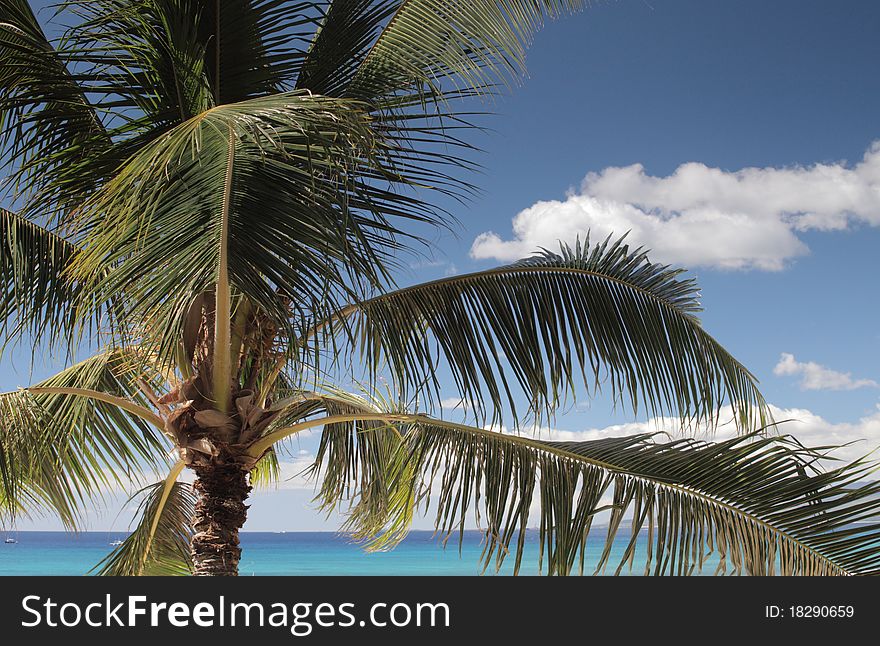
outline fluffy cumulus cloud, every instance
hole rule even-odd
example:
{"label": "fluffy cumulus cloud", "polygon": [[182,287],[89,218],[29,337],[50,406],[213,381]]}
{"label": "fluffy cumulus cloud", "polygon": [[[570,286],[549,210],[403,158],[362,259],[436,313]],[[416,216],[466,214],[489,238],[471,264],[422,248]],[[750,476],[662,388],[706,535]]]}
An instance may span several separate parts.
{"label": "fluffy cumulus cloud", "polygon": [[732,172],[696,163],[683,164],[671,175],[663,177],[650,176],[641,164],[609,168],[585,176],[579,191],[573,192],[564,200],[540,201],[516,215],[513,221],[513,236],[509,239],[491,231],[480,234],[473,243],[470,254],[477,259],[514,260],[531,254],[539,247],[556,249],[560,240],[570,243],[590,230],[593,237],[630,232],[628,240],[651,249],[653,260],[693,267],[699,266],[732,269],[781,270],[787,262],[810,251],[797,234],[807,230],[843,230],[858,223],[880,227],[880,142],[874,142],[861,161],[853,165],[844,162],[785,168],[748,168]]}
{"label": "fluffy cumulus cloud", "polygon": [[800,387],[804,390],[853,390],[866,387],[875,388],[880,386],[875,380],[853,378],[851,373],[844,373],[832,370],[814,362],[800,362],[796,360],[795,356],[789,353],[782,353],[779,361],[774,368],[774,374],[778,376],[797,376],[801,378]]}

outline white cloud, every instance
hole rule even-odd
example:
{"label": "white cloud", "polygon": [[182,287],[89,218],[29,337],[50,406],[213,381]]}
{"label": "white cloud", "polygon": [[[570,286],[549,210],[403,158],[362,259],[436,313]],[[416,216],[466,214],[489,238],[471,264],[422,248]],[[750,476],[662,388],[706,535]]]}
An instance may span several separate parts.
{"label": "white cloud", "polygon": [[801,376],[800,386],[802,390],[851,390],[868,387],[876,388],[880,386],[876,381],[869,379],[854,379],[850,373],[843,373],[832,370],[814,362],[798,362],[792,353],[782,353],[779,361],[774,368],[774,374],[778,376]]}
{"label": "white cloud", "polygon": [[[805,445],[815,447],[826,445],[836,445],[842,447],[833,454],[843,460],[854,460],[864,456],[880,447],[880,405],[874,412],[854,422],[832,423],[806,409],[783,409],[773,408],[773,414],[777,420],[793,420],[780,426],[782,432],[795,436]],[[851,446],[842,446],[850,442]]]}
{"label": "white cloud", "polygon": [[590,230],[594,238],[630,232],[628,241],[652,249],[651,260],[685,265],[735,269],[781,270],[789,260],[810,252],[797,233],[810,229],[827,230],[845,229],[857,223],[880,227],[880,141],[873,143],[860,162],[852,166],[843,162],[791,168],[747,168],[732,172],[696,163],[683,164],[667,177],[649,176],[641,164],[609,168],[586,176],[578,192],[569,194],[565,200],[540,201],[516,215],[513,221],[513,238],[505,239],[491,231],[480,234],[474,241],[470,253],[476,259],[514,260],[529,255],[540,247],[557,249],[559,239],[570,243]]}
{"label": "white cloud", "polygon": [[[880,448],[880,404],[876,411],[854,422],[832,423],[807,409],[797,408],[781,408],[771,405],[770,408],[781,434],[794,436],[807,447],[840,446],[832,455],[843,460],[854,460]],[[529,434],[539,439],[562,441],[586,441],[652,432],[666,433],[673,437],[682,437],[680,419],[672,417],[659,417],[643,422],[636,422],[578,431],[570,431],[545,427],[534,430]],[[731,410],[727,406],[720,414],[721,423],[712,434],[705,429],[691,434],[704,439],[719,441],[729,439],[736,435],[735,425],[725,420],[732,420]]]}
{"label": "white cloud", "polygon": [[[779,423],[779,433],[794,436],[806,447],[839,446],[830,456],[841,461],[854,461],[880,447],[880,404],[875,412],[853,423],[832,423],[806,409],[770,407],[774,417]],[[612,425],[604,427],[573,431],[544,427],[533,429],[525,434],[538,439],[560,441],[587,441],[646,433],[665,433],[672,437],[682,437],[680,418],[660,417],[646,421]],[[733,438],[736,434],[736,429],[732,422],[724,422],[732,419],[730,406],[720,412],[721,423],[712,433],[705,429],[690,434],[702,439],[721,441]],[[534,498],[530,508],[530,526],[535,526],[540,520],[540,509],[539,500]],[[596,526],[602,526],[608,523],[608,514],[604,512],[597,515]],[[825,468],[841,467],[841,462],[826,460],[824,464]],[[611,492],[605,492],[601,504],[611,504]],[[509,432],[509,428],[495,427],[496,431]],[[877,478],[875,474],[865,476],[866,479]],[[630,509],[625,518],[630,518]]]}
{"label": "white cloud", "polygon": [[443,399],[439,402],[440,407],[445,410],[467,410],[469,407],[467,402],[460,398],[455,397],[451,398],[447,398]]}

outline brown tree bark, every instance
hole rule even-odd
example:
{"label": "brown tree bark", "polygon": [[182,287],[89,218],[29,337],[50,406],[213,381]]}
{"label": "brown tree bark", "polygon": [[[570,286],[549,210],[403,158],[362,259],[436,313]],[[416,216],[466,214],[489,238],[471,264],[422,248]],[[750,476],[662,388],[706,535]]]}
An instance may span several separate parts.
{"label": "brown tree bark", "polygon": [[191,552],[193,563],[193,575],[198,576],[237,576],[241,550],[239,546],[239,530],[246,520],[248,506],[244,504],[251,489],[248,483],[247,474],[237,463],[212,462],[205,464],[191,465],[197,476],[194,486],[199,498],[195,508],[194,527],[195,533],[192,540]]}

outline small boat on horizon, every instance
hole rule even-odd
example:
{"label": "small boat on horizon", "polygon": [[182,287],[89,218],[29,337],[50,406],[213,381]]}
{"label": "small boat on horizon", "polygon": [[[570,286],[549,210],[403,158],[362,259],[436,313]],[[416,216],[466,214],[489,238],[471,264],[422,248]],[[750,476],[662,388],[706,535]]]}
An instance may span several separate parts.
{"label": "small boat on horizon", "polygon": [[18,542],[17,539],[16,539],[12,537],[6,537],[5,541],[3,542],[6,544],[15,544]]}
{"label": "small boat on horizon", "polygon": [[118,546],[123,544],[123,541],[118,539],[110,542],[109,545],[114,546]]}

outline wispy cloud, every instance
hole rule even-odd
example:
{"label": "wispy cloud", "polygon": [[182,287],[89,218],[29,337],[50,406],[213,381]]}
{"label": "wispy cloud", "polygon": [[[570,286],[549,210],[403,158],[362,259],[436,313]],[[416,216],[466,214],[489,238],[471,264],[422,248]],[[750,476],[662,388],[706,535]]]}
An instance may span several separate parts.
{"label": "wispy cloud", "polygon": [[295,456],[289,459],[279,461],[279,466],[280,476],[276,485],[271,488],[282,490],[313,490],[315,487],[315,481],[307,477],[307,470],[313,465],[316,456],[308,450],[300,450]]}
{"label": "wispy cloud", "polygon": [[662,177],[648,175],[641,164],[609,168],[587,175],[578,191],[569,194],[565,200],[540,201],[520,212],[513,220],[513,237],[506,239],[492,231],[480,234],[474,241],[470,253],[475,259],[511,260],[527,256],[540,247],[556,249],[559,240],[570,243],[590,230],[594,237],[630,232],[629,241],[652,249],[652,259],[692,267],[700,266],[733,269],[781,270],[791,260],[810,251],[798,235],[802,230],[843,230],[857,223],[880,227],[880,142],[874,142],[859,163],[851,166],[844,162],[785,168],[751,168],[729,171],[694,162],[681,165],[670,175]]}
{"label": "wispy cloud", "polygon": [[778,376],[801,376],[800,386],[802,390],[853,390],[861,388],[875,388],[880,386],[877,382],[871,379],[862,379],[853,378],[850,372],[845,373],[832,370],[814,362],[798,362],[794,355],[789,353],[782,353],[779,361],[774,368],[774,374]]}
{"label": "wispy cloud", "polygon": [[456,264],[448,260],[435,260],[423,259],[409,264],[410,269],[418,271],[427,270],[442,270],[443,275],[448,277],[449,276],[458,275],[458,269]]}

